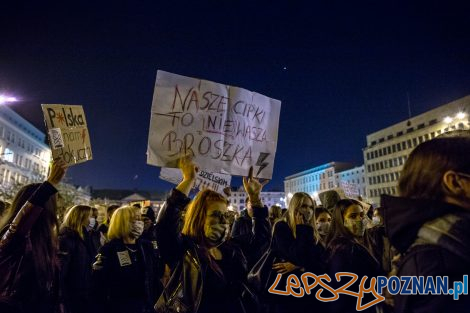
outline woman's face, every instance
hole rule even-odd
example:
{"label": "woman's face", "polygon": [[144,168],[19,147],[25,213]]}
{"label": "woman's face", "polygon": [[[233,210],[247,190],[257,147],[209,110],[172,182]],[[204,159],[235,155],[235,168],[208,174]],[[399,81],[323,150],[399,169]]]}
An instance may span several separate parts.
{"label": "woman's face", "polygon": [[228,234],[228,229],[227,212],[228,214],[227,206],[224,202],[218,201],[208,202],[207,207],[207,213],[206,218],[204,224],[204,231],[205,237],[207,242],[210,247],[215,247],[221,244],[226,238]]}
{"label": "woman's face", "polygon": [[311,221],[314,215],[314,211],[315,207],[313,201],[309,198],[305,197],[302,202],[301,206],[296,209],[296,211],[303,215],[304,222],[308,222]]}
{"label": "woman's face", "polygon": [[331,223],[331,221],[332,219],[330,214],[326,212],[321,212],[316,220],[316,223]]}
{"label": "woman's face", "polygon": [[328,233],[330,228],[331,222],[332,219],[330,214],[326,212],[323,212],[319,214],[315,222],[315,224],[317,231],[321,234],[319,235],[326,236]]}
{"label": "woman's face", "polygon": [[364,212],[361,206],[353,204],[348,207],[345,211],[343,215],[344,225],[354,236],[359,237],[363,237],[365,229],[364,222]]}

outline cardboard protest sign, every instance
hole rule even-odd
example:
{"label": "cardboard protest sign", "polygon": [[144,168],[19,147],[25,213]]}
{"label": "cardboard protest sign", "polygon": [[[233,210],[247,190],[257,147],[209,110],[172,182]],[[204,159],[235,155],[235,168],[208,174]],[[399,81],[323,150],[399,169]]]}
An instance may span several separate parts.
{"label": "cardboard protest sign", "polygon": [[72,165],[85,162],[92,159],[91,145],[84,112],[82,106],[77,105],[45,104],[41,104],[45,120],[53,157],[55,159],[60,158],[66,162],[69,166]]}
{"label": "cardboard protest sign", "polygon": [[165,167],[176,167],[178,158],[187,155],[192,155],[194,160],[200,167],[213,172],[225,172],[233,175],[246,176],[250,166],[254,166],[254,175],[261,178],[271,178],[277,144],[279,119],[281,102],[277,100],[241,88],[224,85],[209,81],[182,76],[158,70],[152,105],[147,156],[147,164]]}
{"label": "cardboard protest sign", "polygon": [[[231,175],[219,173],[213,173],[209,171],[199,170],[197,175],[194,188],[201,190],[207,188],[217,192],[222,193],[224,188],[230,186],[231,179]],[[161,168],[160,174],[159,178],[174,184],[179,184],[182,180],[182,175],[180,169],[170,168]]]}

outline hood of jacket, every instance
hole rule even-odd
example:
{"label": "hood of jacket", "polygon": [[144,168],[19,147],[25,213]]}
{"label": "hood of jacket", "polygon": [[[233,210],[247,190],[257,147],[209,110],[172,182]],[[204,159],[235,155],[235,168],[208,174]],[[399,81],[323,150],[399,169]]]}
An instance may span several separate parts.
{"label": "hood of jacket", "polygon": [[406,252],[408,248],[412,245],[415,240],[422,225],[425,223],[450,213],[457,212],[461,212],[463,208],[443,202],[397,197],[386,195],[381,195],[381,205],[379,211],[384,221],[385,231],[393,246],[398,249],[401,253]]}

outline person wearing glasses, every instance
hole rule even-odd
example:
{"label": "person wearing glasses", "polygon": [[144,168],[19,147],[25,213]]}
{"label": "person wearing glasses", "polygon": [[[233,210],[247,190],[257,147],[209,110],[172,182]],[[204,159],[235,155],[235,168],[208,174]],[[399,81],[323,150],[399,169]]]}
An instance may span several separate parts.
{"label": "person wearing glasses", "polygon": [[[447,276],[449,289],[453,287],[455,282],[461,282],[464,276],[469,274],[470,262],[470,131],[462,131],[452,138],[452,133],[422,143],[413,150],[405,164],[398,183],[399,197],[381,195],[381,214],[384,218],[385,228],[392,244],[401,254],[397,276],[424,276],[425,282],[428,277]],[[396,294],[394,298],[395,312],[467,312],[470,307],[470,296],[461,294],[457,301],[450,295],[414,295]]]}
{"label": "person wearing glasses", "polygon": [[[222,195],[214,191],[208,190],[200,191],[192,201],[187,197],[195,181],[197,169],[195,164],[188,158],[183,158],[179,164],[183,175],[183,181],[173,190],[165,205],[160,212],[157,219],[157,241],[162,258],[171,267],[171,277],[162,294],[155,305],[156,312],[245,312],[240,298],[243,291],[243,283],[246,279],[247,273],[247,262],[240,248],[227,239],[229,235],[229,228],[227,220],[227,199]],[[264,208],[259,197],[263,184],[249,174],[248,178],[243,178],[243,185],[255,210]],[[182,211],[185,211],[182,230],[179,226]],[[256,228],[255,232],[268,229],[264,228]],[[270,235],[264,234],[266,238]]]}

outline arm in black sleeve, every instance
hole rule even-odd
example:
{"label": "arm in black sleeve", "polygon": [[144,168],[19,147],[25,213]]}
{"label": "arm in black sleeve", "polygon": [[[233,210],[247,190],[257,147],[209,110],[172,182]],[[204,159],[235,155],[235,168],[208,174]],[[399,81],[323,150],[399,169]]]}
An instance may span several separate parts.
{"label": "arm in black sleeve", "polygon": [[92,286],[91,291],[93,303],[95,308],[95,312],[106,312],[108,308],[107,306],[109,285],[113,281],[110,274],[111,270],[111,263],[110,256],[111,252],[108,245],[104,244],[99,250],[94,263],[92,267]]}
{"label": "arm in black sleeve", "polygon": [[67,309],[69,306],[69,298],[70,296],[67,284],[66,283],[68,277],[71,259],[74,247],[73,246],[73,242],[65,236],[59,236],[59,253],[58,253],[60,269],[59,280],[59,300]]}
{"label": "arm in black sleeve", "polygon": [[183,193],[177,189],[173,189],[171,195],[167,200],[165,205],[159,212],[156,224],[156,237],[160,253],[165,263],[173,265],[178,261],[184,252],[183,247],[183,242],[179,227],[179,222],[181,217],[181,213],[186,206],[191,200]]}
{"label": "arm in black sleeve", "polygon": [[311,250],[314,244],[313,231],[312,227],[308,225],[296,225],[296,237],[294,237],[290,228],[286,222],[282,221],[275,224],[273,236],[273,243],[272,247],[278,254],[278,256],[298,266],[305,267],[309,262]]}
{"label": "arm in black sleeve", "polygon": [[49,198],[57,192],[53,185],[46,181],[39,186],[31,197],[22,207],[16,215],[4,234],[0,240],[0,251],[7,249],[14,238],[22,237],[26,236],[36,222],[44,208],[45,203],[49,200]]}
{"label": "arm in black sleeve", "polygon": [[270,244],[271,240],[271,227],[269,222],[267,218],[268,216],[268,208],[265,206],[261,207],[253,207],[252,230],[252,235],[249,246],[251,251],[250,256],[250,265],[258,260],[268,248]]}

